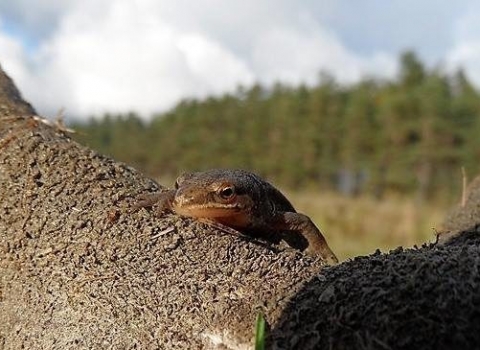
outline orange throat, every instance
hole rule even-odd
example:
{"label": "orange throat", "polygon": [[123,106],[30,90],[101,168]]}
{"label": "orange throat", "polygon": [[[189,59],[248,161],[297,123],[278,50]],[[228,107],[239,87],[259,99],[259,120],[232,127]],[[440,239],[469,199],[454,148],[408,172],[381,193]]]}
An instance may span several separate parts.
{"label": "orange throat", "polygon": [[208,219],[222,224],[230,227],[239,228],[247,227],[251,221],[250,217],[247,212],[243,211],[238,211],[238,209],[232,208],[213,207],[199,206],[193,206],[185,207],[174,205],[174,211],[179,215],[201,219]]}

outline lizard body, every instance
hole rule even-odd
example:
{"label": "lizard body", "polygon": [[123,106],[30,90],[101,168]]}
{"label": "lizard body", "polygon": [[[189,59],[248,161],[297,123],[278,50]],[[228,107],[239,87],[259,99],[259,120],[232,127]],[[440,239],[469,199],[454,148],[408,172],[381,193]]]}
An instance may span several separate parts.
{"label": "lizard body", "polygon": [[282,233],[282,235],[270,238],[284,239],[291,246],[298,249],[305,250],[309,253],[320,256],[330,263],[337,263],[338,259],[329,247],[324,237],[308,216],[296,212],[293,206],[283,194],[273,186],[255,174],[244,170],[213,169],[205,172],[186,173],[177,178],[174,189],[154,195],[148,199],[138,203],[137,207],[149,207],[156,203],[160,211],[170,210],[179,215],[208,220],[241,231],[265,234],[276,233]]}

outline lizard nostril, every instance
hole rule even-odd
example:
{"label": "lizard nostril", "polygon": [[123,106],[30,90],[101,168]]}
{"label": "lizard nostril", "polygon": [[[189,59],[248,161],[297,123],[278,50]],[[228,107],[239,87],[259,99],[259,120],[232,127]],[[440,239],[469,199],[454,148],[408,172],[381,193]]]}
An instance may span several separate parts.
{"label": "lizard nostril", "polygon": [[197,188],[191,187],[180,187],[180,188],[176,190],[176,192],[175,197],[178,203],[182,203],[182,205],[197,205],[205,203],[208,199],[201,194],[199,194]]}
{"label": "lizard nostril", "polygon": [[181,182],[184,180],[182,179],[184,178],[180,177],[176,179],[175,184],[175,189],[179,190],[178,189],[180,188]]}

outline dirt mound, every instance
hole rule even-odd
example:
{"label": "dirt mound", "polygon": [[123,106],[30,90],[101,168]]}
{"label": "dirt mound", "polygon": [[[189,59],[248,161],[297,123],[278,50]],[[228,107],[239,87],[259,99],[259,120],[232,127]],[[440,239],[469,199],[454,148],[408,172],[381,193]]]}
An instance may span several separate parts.
{"label": "dirt mound", "polygon": [[[480,236],[474,233],[460,236],[444,246],[426,246],[419,249],[404,250],[400,248],[386,255],[377,253],[367,257],[360,257],[324,271],[321,277],[310,281],[291,303],[291,307],[286,310],[278,328],[274,330],[272,336],[282,348],[311,349],[315,348],[324,349],[466,349],[477,348],[480,344]],[[299,324],[294,320],[311,320],[305,324]],[[284,334],[299,334],[299,337],[289,337]]]}
{"label": "dirt mound", "polygon": [[[250,348],[254,331],[254,323],[258,310],[263,310],[269,323],[274,325],[289,299],[305,282],[322,271],[325,262],[301,254],[296,251],[240,235],[225,233],[206,225],[172,215],[160,218],[147,210],[131,211],[138,194],[160,190],[161,186],[126,165],[111,160],[73,142],[61,128],[38,118],[24,116],[27,111],[13,101],[8,108],[8,113],[0,112],[0,316],[0,349],[137,349]],[[17,90],[1,83],[12,80],[0,79],[0,96],[20,97]]]}
{"label": "dirt mound", "polygon": [[442,226],[440,237],[440,242],[444,243],[453,237],[457,236],[465,232],[478,232],[480,228],[480,176],[472,181],[467,190],[467,199],[464,205],[459,205],[451,210],[448,214]]}
{"label": "dirt mound", "polygon": [[[28,118],[14,118],[8,124],[9,141],[0,154],[0,286],[1,303],[0,341],[8,349],[29,348],[57,349],[128,348],[156,349],[164,347],[188,349],[212,347],[217,343],[237,348],[252,341],[254,322],[258,310],[264,310],[270,323],[275,322],[288,299],[307,280],[320,272],[324,264],[321,260],[305,257],[291,249],[281,250],[246,237],[228,234],[199,223],[171,215],[159,218],[146,210],[131,213],[132,204],[141,192],[160,190],[158,185],[127,166],[115,162],[76,144],[51,127]],[[7,128],[0,124],[0,134]]]}
{"label": "dirt mound", "polygon": [[6,116],[7,115],[32,115],[36,114],[34,108],[27,102],[21,96],[20,92],[14,84],[11,78],[5,74],[0,65],[0,115]]}

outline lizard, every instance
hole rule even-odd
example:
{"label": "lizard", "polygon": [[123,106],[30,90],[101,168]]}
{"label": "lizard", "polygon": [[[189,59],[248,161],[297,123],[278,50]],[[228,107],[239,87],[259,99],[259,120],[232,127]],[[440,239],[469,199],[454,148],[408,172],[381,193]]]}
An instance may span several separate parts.
{"label": "lizard", "polygon": [[175,188],[162,192],[156,193],[139,200],[134,207],[139,208],[157,206],[159,212],[170,211],[181,216],[191,217],[230,228],[240,232],[265,234],[272,239],[271,233],[277,233],[276,238],[278,242],[282,238],[291,246],[322,258],[330,264],[338,264],[338,259],[328,245],[324,236],[307,215],[297,212],[287,198],[275,187],[252,172],[239,169],[213,169],[201,172],[185,173],[178,177],[175,182]]}

